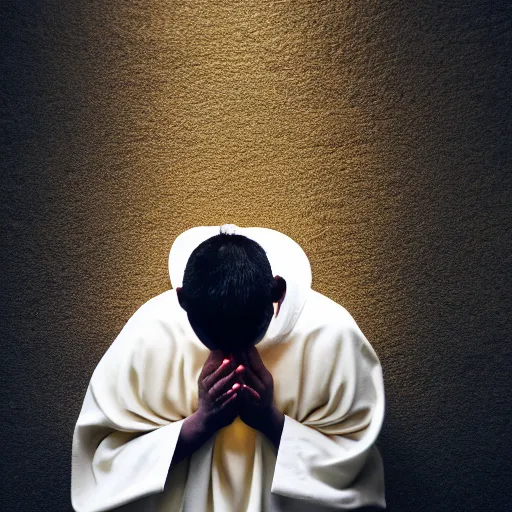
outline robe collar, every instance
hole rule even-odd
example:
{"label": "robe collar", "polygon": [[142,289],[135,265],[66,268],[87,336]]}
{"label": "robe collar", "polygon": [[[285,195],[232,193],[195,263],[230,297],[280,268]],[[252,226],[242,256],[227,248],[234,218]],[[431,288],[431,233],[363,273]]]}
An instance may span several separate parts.
{"label": "robe collar", "polygon": [[175,240],[170,250],[168,263],[171,285],[174,290],[182,285],[185,268],[189,258],[194,249],[205,240],[222,232],[238,234],[245,236],[255,241],[262,246],[266,253],[274,276],[278,275],[284,278],[287,284],[286,294],[277,315],[273,316],[266,334],[257,345],[260,348],[284,342],[296,324],[311,290],[312,276],[310,262],[303,249],[292,239],[283,233],[269,228],[253,227],[243,228],[230,223],[220,226],[199,226],[188,229],[179,235]]}

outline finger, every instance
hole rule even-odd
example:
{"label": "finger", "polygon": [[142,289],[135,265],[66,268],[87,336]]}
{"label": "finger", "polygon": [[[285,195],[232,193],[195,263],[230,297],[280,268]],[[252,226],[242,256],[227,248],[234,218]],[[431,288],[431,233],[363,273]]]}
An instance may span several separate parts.
{"label": "finger", "polygon": [[232,407],[236,402],[236,400],[238,396],[239,395],[235,392],[232,396],[223,403],[220,407],[221,409],[225,409],[227,407]]}
{"label": "finger", "polygon": [[225,358],[215,371],[209,375],[203,378],[203,384],[207,389],[215,382],[219,380],[226,375],[232,370],[232,363],[229,359]]}
{"label": "finger", "polygon": [[[261,372],[263,369],[263,372],[268,371],[264,365],[255,347],[251,346],[248,350],[240,353],[239,358],[247,368],[251,369],[254,375],[263,383],[263,379],[261,377]],[[256,354],[256,357],[253,355]]]}
{"label": "finger", "polygon": [[237,376],[236,374],[236,370],[233,370],[230,374],[222,378],[213,384],[211,388],[208,391],[208,393],[213,400],[215,400],[227,390],[227,388],[234,384],[234,380]]}
{"label": "finger", "polygon": [[236,354],[235,359],[239,362],[245,366],[249,366],[250,364],[249,360],[245,351],[241,351]]}
{"label": "finger", "polygon": [[265,388],[264,384],[262,381],[248,365],[240,372],[243,377],[243,384],[247,384],[256,390],[262,392]]}
{"label": "finger", "polygon": [[248,353],[248,357],[250,365],[254,372],[265,388],[273,385],[273,379],[272,375],[265,365],[258,351],[255,346],[251,346]]}
{"label": "finger", "polygon": [[200,377],[203,379],[207,377],[213,373],[218,367],[222,360],[224,356],[222,350],[211,350],[203,366]]}
{"label": "finger", "polygon": [[267,369],[266,368],[260,356],[258,351],[254,345],[249,347],[249,349],[247,352],[247,357],[249,361],[249,365],[254,369],[256,373],[259,373]]}
{"label": "finger", "polygon": [[248,386],[244,384],[242,387],[243,391],[247,393],[251,398],[257,401],[260,401],[261,397],[259,393],[249,386]]}
{"label": "finger", "polygon": [[241,383],[244,383],[246,378],[245,374],[246,372],[246,366],[242,365],[244,364],[239,364],[235,369],[235,371],[238,376]]}
{"label": "finger", "polygon": [[239,383],[236,383],[224,393],[218,397],[215,401],[216,404],[222,403],[225,400],[238,390],[241,386]]}

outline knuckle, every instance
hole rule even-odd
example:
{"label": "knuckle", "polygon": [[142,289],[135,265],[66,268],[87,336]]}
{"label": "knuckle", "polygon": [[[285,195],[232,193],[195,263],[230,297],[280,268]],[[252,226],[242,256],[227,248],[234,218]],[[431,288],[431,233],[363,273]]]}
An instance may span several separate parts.
{"label": "knuckle", "polygon": [[235,374],[235,371],[232,371],[226,376],[219,380],[218,383],[220,386],[224,386],[225,385],[232,379]]}

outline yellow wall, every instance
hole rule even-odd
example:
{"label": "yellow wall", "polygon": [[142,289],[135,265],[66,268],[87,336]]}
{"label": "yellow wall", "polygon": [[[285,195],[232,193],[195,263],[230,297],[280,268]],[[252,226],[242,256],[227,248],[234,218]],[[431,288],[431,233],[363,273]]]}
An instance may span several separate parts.
{"label": "yellow wall", "polygon": [[[5,107],[3,149],[4,280],[3,343],[10,349],[4,363],[9,422],[5,434],[18,441],[4,455],[14,495],[5,501],[8,510],[68,510],[71,435],[92,370],[129,317],[145,301],[169,288],[166,256],[175,237],[190,226],[230,223],[275,228],[294,238],[307,252],[313,269],[313,287],[348,308],[382,359],[387,389],[387,416],[380,442],[386,469],[388,504],[393,512],[505,510],[512,500],[503,461],[508,433],[505,419],[510,411],[505,360],[509,355],[509,253],[510,157],[510,9],[507,4],[475,2],[464,6],[427,2],[274,1],[74,2],[10,3],[5,7],[2,98]],[[39,484],[20,494],[35,479]]]}

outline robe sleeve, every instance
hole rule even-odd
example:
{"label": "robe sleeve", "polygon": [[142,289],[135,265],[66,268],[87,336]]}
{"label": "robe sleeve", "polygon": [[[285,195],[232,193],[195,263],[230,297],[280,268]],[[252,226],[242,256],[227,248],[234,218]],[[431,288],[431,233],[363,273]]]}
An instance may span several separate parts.
{"label": "robe sleeve", "polygon": [[164,417],[153,410],[144,400],[144,375],[148,371],[144,347],[148,343],[141,329],[145,314],[140,310],[130,319],[98,364],[91,378],[74,431],[72,445],[71,484],[71,498],[73,509],[77,512],[97,512],[109,510],[143,497],[163,491],[182,425],[185,417],[179,414],[168,414]]}
{"label": "robe sleeve", "polygon": [[326,328],[317,336],[303,355],[303,389],[308,398],[300,404],[295,413],[296,418],[286,413],[271,489],[273,493],[337,510],[349,510],[367,505],[385,507],[382,459],[375,445],[384,417],[384,390],[382,370],[378,357],[368,341],[347,312],[347,323],[333,332],[332,328]]}
{"label": "robe sleeve", "polygon": [[104,415],[89,387],[86,393],[82,411],[76,425],[73,438],[72,457],[71,493],[73,509],[77,512],[97,512],[109,510],[142,497],[163,491],[168,472],[179,436],[183,420],[177,421],[143,434],[136,434],[115,429]]}

